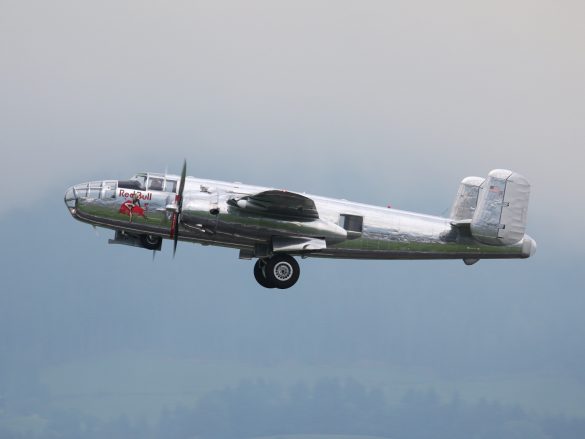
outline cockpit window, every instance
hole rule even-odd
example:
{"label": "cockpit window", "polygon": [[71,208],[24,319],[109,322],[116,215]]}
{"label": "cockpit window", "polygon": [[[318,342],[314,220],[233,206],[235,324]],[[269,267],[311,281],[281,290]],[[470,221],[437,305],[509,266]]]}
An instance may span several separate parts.
{"label": "cockpit window", "polygon": [[167,180],[166,183],[166,189],[164,189],[168,192],[176,192],[177,181],[175,180]]}
{"label": "cockpit window", "polygon": [[144,188],[146,186],[146,182],[147,176],[144,174],[137,174],[130,179],[134,180],[138,180]]}
{"label": "cockpit window", "polygon": [[163,189],[164,179],[162,178],[151,177],[149,180],[149,184],[148,188],[149,190],[158,191],[162,191]]}
{"label": "cockpit window", "polygon": [[158,174],[136,174],[128,180],[120,180],[118,183],[118,187],[126,189],[140,190],[143,191],[147,190],[152,191],[157,191],[176,192],[177,186],[177,179],[167,179],[162,175]]}
{"label": "cockpit window", "polygon": [[122,180],[118,181],[118,187],[121,188],[128,189],[141,190],[145,190],[144,183],[141,183],[141,181],[134,179],[130,180],[126,180],[124,181]]}

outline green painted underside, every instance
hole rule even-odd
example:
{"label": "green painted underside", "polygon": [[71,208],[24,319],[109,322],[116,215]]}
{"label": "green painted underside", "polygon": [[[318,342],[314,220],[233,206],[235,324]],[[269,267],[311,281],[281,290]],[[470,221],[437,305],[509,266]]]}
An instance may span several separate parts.
{"label": "green painted underside", "polygon": [[470,240],[463,242],[410,242],[386,240],[375,239],[359,238],[331,246],[331,248],[353,250],[392,251],[400,252],[443,253],[463,253],[476,254],[480,252],[484,254],[521,254],[521,247],[494,246],[482,245]]}
{"label": "green painted underside", "polygon": [[[459,242],[455,241],[447,242],[438,240],[434,241],[420,242],[403,240],[392,240],[392,234],[382,239],[363,237],[332,245],[328,248],[342,250],[377,251],[403,253],[401,252],[423,253],[465,254],[474,255],[480,254],[487,255],[515,255],[520,256],[522,251],[521,246],[503,246],[483,245],[470,238],[462,238]],[[119,222],[126,222],[133,225],[146,225],[168,229],[170,224],[165,212],[158,211],[153,208],[146,211],[146,218],[137,215],[133,215],[131,224],[129,215],[120,213],[119,208],[121,204],[120,200],[105,201],[80,203],[78,207],[79,211],[89,215],[101,218],[106,221],[111,220]],[[241,216],[222,215],[221,220],[231,222],[235,225],[240,224],[245,228],[266,226],[261,218]],[[291,234],[298,234],[302,227],[302,223],[290,222],[289,226],[283,229],[289,229]],[[238,247],[235,242],[233,246]]]}
{"label": "green painted underside", "polygon": [[[121,202],[113,203],[103,203],[91,202],[89,203],[80,203],[78,206],[78,210],[86,214],[106,220],[111,220],[131,223],[130,222],[130,216],[119,212]],[[132,224],[142,224],[154,226],[170,227],[170,221],[166,218],[166,213],[154,210],[147,210],[144,217],[137,215],[132,215]]]}

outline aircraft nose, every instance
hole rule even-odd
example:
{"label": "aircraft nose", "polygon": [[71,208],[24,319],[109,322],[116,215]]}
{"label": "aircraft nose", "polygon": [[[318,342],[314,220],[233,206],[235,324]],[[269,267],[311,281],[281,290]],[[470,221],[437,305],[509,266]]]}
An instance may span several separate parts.
{"label": "aircraft nose", "polygon": [[68,188],[65,194],[64,199],[66,205],[70,210],[75,208],[75,206],[77,198],[75,189],[73,186]]}

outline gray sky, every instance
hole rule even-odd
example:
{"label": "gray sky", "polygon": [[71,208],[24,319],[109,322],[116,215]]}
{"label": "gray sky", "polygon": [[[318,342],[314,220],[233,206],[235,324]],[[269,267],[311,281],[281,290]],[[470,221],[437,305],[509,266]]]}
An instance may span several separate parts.
{"label": "gray sky", "polygon": [[[359,374],[362,362],[409,372],[409,383],[431,383],[449,391],[473,388],[472,393],[528,405],[549,394],[547,410],[585,415],[584,335],[581,262],[583,251],[581,174],[585,155],[585,5],[579,1],[304,1],[50,1],[3,0],[0,6],[0,147],[4,176],[9,185],[0,207],[0,234],[9,251],[2,252],[0,268],[6,289],[0,296],[0,311],[34,325],[28,333],[16,325],[5,328],[5,349],[15,355],[15,372],[27,361],[19,356],[21,346],[38,346],[36,361],[59,375],[64,364],[107,358],[117,352],[140,352],[166,359],[183,355],[206,359],[311,365],[330,354],[330,366]],[[249,264],[235,260],[235,252],[184,245],[172,264],[168,248],[152,267],[150,254],[106,245],[107,231],[95,239],[90,227],[72,221],[61,200],[68,185],[95,179],[125,177],[142,170],[178,172],[185,157],[191,175],[278,187],[437,214],[447,211],[462,178],[502,167],[525,174],[533,184],[528,230],[540,245],[536,257],[526,261],[483,261],[470,269],[459,262],[395,263],[305,260],[301,281],[292,295],[272,296],[256,289]],[[132,289],[123,288],[120,278],[153,270],[155,278],[139,278]],[[81,327],[82,346],[71,354],[64,346],[78,341],[68,330]],[[480,384],[490,373],[497,374],[501,389]],[[98,332],[105,326],[119,331],[120,340]],[[290,371],[273,366],[274,375],[287,376]],[[543,385],[521,381],[528,375]],[[31,264],[39,270],[28,280]],[[94,282],[105,272],[108,281]]]}
{"label": "gray sky", "polygon": [[[108,1],[96,3],[60,0],[54,2],[4,1],[0,18],[0,112],[1,144],[7,176],[20,190],[3,203],[1,215],[10,207],[31,203],[84,179],[130,175],[139,170],[178,170],[183,156],[189,160],[191,174],[293,188],[381,203],[398,200],[401,207],[425,210],[424,196],[442,197],[440,211],[451,203],[460,177],[486,174],[491,168],[506,167],[527,175],[534,185],[531,219],[559,229],[574,229],[584,212],[576,200],[584,145],[585,57],[584,5],[578,1],[406,2],[285,1],[211,2]],[[24,170],[37,179],[17,180]]]}

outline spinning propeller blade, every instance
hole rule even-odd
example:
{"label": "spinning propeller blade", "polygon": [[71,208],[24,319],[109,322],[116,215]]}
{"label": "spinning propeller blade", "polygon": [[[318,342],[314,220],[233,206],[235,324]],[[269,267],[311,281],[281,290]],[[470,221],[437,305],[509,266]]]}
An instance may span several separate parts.
{"label": "spinning propeller blade", "polygon": [[172,232],[174,240],[173,257],[175,256],[178,242],[179,234],[179,228],[180,216],[182,211],[183,195],[186,177],[186,160],[184,160],[179,187],[178,193],[176,197],[177,210],[173,217]]}

